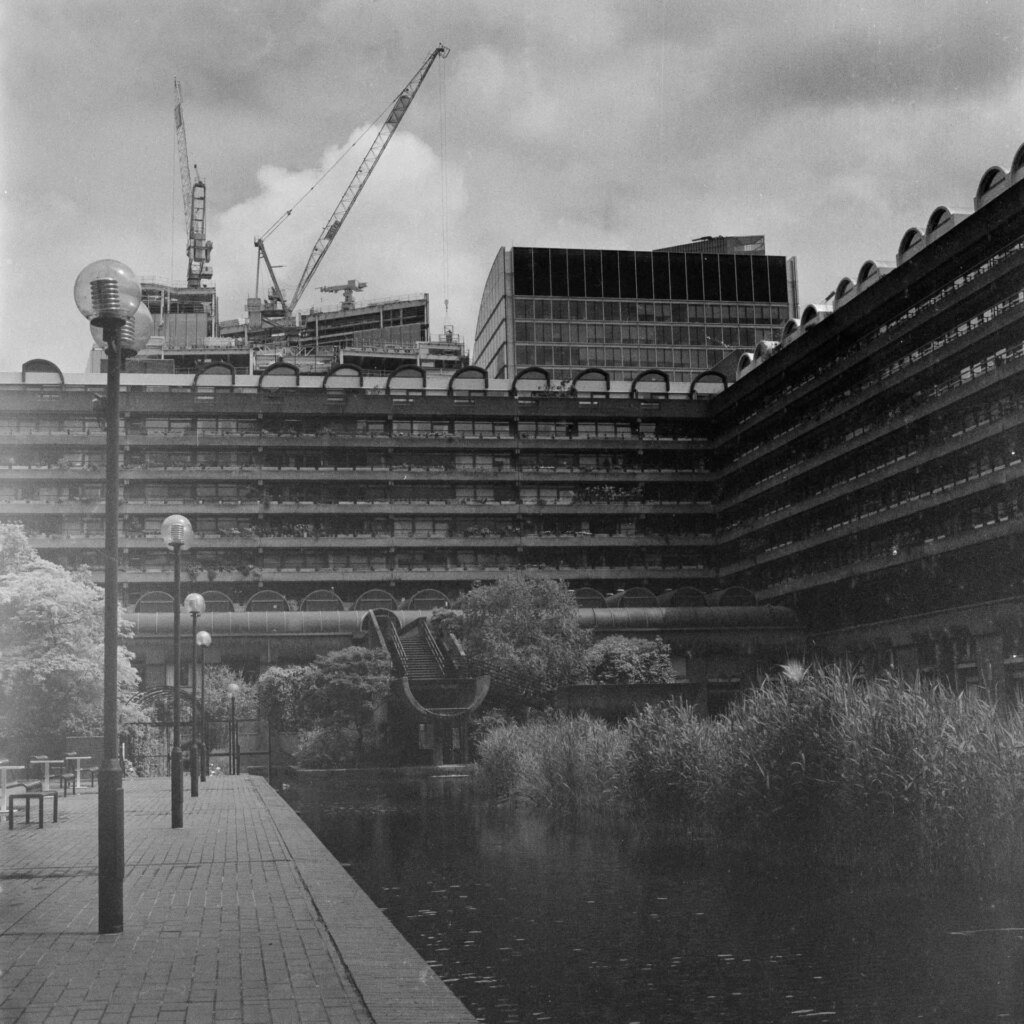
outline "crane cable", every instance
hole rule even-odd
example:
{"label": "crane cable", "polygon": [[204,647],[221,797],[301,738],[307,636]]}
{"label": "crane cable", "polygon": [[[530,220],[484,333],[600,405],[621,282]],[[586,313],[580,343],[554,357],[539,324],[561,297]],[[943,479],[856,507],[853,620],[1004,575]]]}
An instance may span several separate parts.
{"label": "crane cable", "polygon": [[259,237],[264,240],[270,236],[292,213],[332,172],[359,143],[369,131],[383,121],[393,106],[394,102],[382,111],[338,157],[294,204],[288,209]]}
{"label": "crane cable", "polygon": [[447,157],[447,139],[446,135],[447,123],[446,74],[445,66],[442,61],[439,82],[440,101],[439,106],[440,127],[441,195],[441,210],[442,224],[441,229],[444,303],[445,311],[445,321],[448,322],[449,290],[449,229],[448,206]]}

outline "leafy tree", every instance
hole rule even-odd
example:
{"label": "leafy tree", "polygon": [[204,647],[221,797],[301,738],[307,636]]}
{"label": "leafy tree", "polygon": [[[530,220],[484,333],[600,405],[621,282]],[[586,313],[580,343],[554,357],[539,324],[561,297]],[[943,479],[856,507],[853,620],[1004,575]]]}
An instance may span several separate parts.
{"label": "leafy tree", "polygon": [[494,583],[475,587],[458,602],[463,616],[459,631],[473,671],[478,675],[489,674],[491,679],[490,701],[517,714],[525,713],[528,709],[545,706],[555,689],[586,680],[585,653],[588,643],[587,633],[579,626],[577,605],[571,591],[562,581],[511,573]]}
{"label": "leafy tree", "polygon": [[245,679],[241,673],[225,665],[206,665],[203,677],[205,693],[205,706],[208,719],[213,720],[221,719],[226,720],[230,717],[231,697],[230,684],[237,684],[238,689],[235,695],[235,713],[238,718],[251,718],[256,716],[259,702],[257,688]]}
{"label": "leafy tree", "polygon": [[10,573],[23,570],[31,563],[38,560],[38,555],[29,542],[20,523],[0,523],[0,576],[5,576]]}
{"label": "leafy tree", "polygon": [[604,638],[590,647],[586,654],[586,662],[592,681],[599,685],[645,685],[673,683],[676,677],[670,659],[671,647],[659,638],[649,639],[613,635]]}
{"label": "leafy tree", "polygon": [[308,726],[302,704],[308,676],[307,666],[272,666],[261,674],[256,685],[258,707],[273,728],[281,731],[292,732]]}
{"label": "leafy tree", "polygon": [[[0,664],[0,735],[33,743],[46,752],[61,746],[66,735],[98,734],[102,731],[104,672],[104,590],[93,583],[85,571],[70,571],[39,557],[28,542],[21,527],[8,524],[0,528]],[[123,728],[141,717],[129,699],[138,691],[139,679],[124,643],[131,635],[129,624],[119,621],[118,673],[119,721]]]}
{"label": "leafy tree", "polygon": [[364,748],[365,732],[374,711],[388,696],[391,680],[391,663],[386,651],[358,647],[349,647],[319,656],[306,666],[271,667],[263,673],[257,682],[259,706],[274,728],[282,731],[308,734],[306,746],[316,750],[316,763],[345,759],[337,752],[352,750],[352,733],[355,738],[355,757],[360,756]]}
{"label": "leafy tree", "polygon": [[364,744],[364,730],[371,720],[373,712],[389,696],[391,681],[391,659],[385,650],[359,647],[349,647],[317,657],[309,667],[308,688],[304,696],[304,705],[312,719],[329,731],[343,730],[350,725],[355,728],[357,740],[356,756],[362,755]]}

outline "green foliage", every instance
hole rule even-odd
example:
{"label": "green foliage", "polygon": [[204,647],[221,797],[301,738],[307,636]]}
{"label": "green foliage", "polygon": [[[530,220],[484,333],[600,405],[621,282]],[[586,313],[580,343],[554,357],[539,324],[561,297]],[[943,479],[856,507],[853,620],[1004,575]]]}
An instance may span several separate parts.
{"label": "green foliage", "polygon": [[360,647],[349,647],[320,656],[311,664],[303,705],[309,718],[328,724],[363,723],[390,693],[391,662],[386,650]]}
{"label": "green foliage", "polygon": [[[72,572],[38,557],[31,548],[20,526],[5,525],[0,531],[0,644],[4,656],[0,661],[0,734],[34,740],[42,749],[57,748],[67,734],[88,735],[102,732],[104,656],[104,592],[83,572]],[[130,701],[140,682],[123,642],[130,638],[130,628],[122,621],[119,628],[118,670],[119,720],[126,725],[140,717]]]}
{"label": "green foliage", "polygon": [[923,871],[930,874],[995,875],[1018,870],[1024,850],[1024,737],[1019,716],[1007,718],[982,697],[908,684],[894,677],[868,681],[847,668],[788,666],[749,695],[729,716],[727,756],[722,768],[716,827],[741,842],[803,848],[825,862],[886,871],[903,876]]}
{"label": "green foliage", "polygon": [[586,653],[586,662],[591,681],[598,685],[645,685],[670,684],[676,680],[670,657],[671,647],[659,638],[649,639],[613,635],[604,638],[592,645]]}
{"label": "green foliage", "polygon": [[23,571],[32,563],[38,560],[38,555],[31,546],[20,523],[0,523],[0,576],[5,576],[11,573]]}
{"label": "green foliage", "polygon": [[300,730],[294,753],[295,763],[304,768],[332,768],[352,762],[357,758],[358,742],[355,728],[318,726],[311,729]]}
{"label": "green foliage", "polygon": [[561,814],[593,813],[615,807],[621,787],[625,739],[620,731],[586,715],[572,716],[554,714],[534,717],[522,725],[501,725],[487,733],[480,742],[479,753],[481,767],[480,780],[486,791],[495,794],[510,794]]}
{"label": "green foliage", "polygon": [[295,732],[309,725],[302,702],[308,671],[306,666],[272,666],[262,673],[256,682],[257,701],[260,712],[275,729],[286,732]]}
{"label": "green foliage", "polygon": [[558,718],[495,727],[479,740],[480,778],[491,792],[506,792],[545,806],[649,814],[719,839],[724,846],[778,866],[840,868],[909,879],[966,876],[1007,879],[1024,870],[1024,716],[1006,714],[980,697],[913,685],[895,678],[866,679],[845,666],[787,666],[766,680],[725,716],[711,719],[679,705],[649,706],[615,729]]}
{"label": "green foliage", "polygon": [[235,693],[235,713],[237,718],[245,719],[256,717],[259,707],[257,687],[252,684],[239,672],[225,665],[215,664],[206,666],[203,673],[203,685],[207,718],[212,719],[226,719],[230,718],[232,693],[228,687],[232,684],[238,685],[238,689]]}
{"label": "green foliage", "polygon": [[[321,655],[308,665],[270,668],[261,675],[256,686],[260,709],[276,730],[308,734],[300,747],[308,758],[318,766],[333,755],[348,760],[362,756],[366,730],[374,712],[389,695],[391,682],[391,661],[386,651],[359,647],[350,647]],[[354,745],[347,737],[355,737]]]}
{"label": "green foliage", "polygon": [[523,715],[528,709],[546,706],[555,689],[586,680],[584,657],[588,636],[578,623],[578,610],[572,592],[560,581],[511,573],[494,583],[475,587],[459,601],[463,615],[460,634],[474,674],[491,676],[490,702]]}
{"label": "green foliage", "polygon": [[622,728],[626,739],[623,788],[632,806],[668,816],[695,832],[706,832],[708,822],[715,809],[726,742],[724,735],[726,728],[721,719],[707,717],[690,706],[674,702],[647,706],[624,723]]}

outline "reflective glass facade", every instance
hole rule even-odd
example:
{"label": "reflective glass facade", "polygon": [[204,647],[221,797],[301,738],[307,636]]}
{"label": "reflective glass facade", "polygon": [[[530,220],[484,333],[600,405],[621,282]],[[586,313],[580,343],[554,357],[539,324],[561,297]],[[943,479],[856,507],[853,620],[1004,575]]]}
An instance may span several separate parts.
{"label": "reflective glass facade", "polygon": [[[643,368],[661,368],[674,380],[688,382],[735,349],[752,349],[759,340],[775,340],[783,322],[797,312],[795,273],[785,257],[747,251],[704,251],[708,243],[647,252],[513,247],[500,250],[484,288],[472,360],[495,378],[510,377],[528,366],[542,366],[559,378],[570,379],[588,366],[602,366],[616,379],[629,379]],[[763,249],[763,240],[756,236],[752,245],[749,239],[717,239],[720,249]]]}

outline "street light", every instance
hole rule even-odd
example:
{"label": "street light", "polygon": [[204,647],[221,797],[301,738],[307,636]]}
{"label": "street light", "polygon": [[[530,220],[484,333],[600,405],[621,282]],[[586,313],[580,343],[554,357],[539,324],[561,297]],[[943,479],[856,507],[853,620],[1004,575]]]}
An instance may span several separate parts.
{"label": "street light", "polygon": [[239,684],[232,682],[227,687],[231,696],[229,734],[229,774],[233,775],[238,774],[238,768],[236,722],[236,695],[240,689]]}
{"label": "street light", "polygon": [[196,693],[197,689],[197,620],[205,610],[205,600],[201,594],[193,592],[186,596],[184,604],[192,619],[191,693],[190,691],[191,710],[190,771],[190,792],[192,797],[199,797],[199,769],[198,762]]}
{"label": "street light", "polygon": [[180,743],[180,715],[179,692],[180,658],[180,618],[181,596],[180,559],[181,550],[190,548],[194,536],[190,521],[183,515],[173,514],[164,519],[161,525],[161,535],[166,545],[172,550],[174,558],[174,603],[173,634],[173,724],[171,762],[171,828],[183,828],[183,796],[182,753]]}
{"label": "street light", "polygon": [[205,630],[200,630],[195,636],[195,643],[199,646],[200,662],[200,761],[201,781],[206,783],[209,772],[208,755],[208,748],[206,740],[207,728],[205,706],[205,649],[213,643],[210,633]]}
{"label": "street light", "polygon": [[141,286],[129,268],[116,260],[99,260],[85,267],[74,283],[74,299],[79,310],[99,333],[107,354],[105,482],[103,756],[98,774],[98,928],[100,935],[123,932],[124,827],[124,799],[121,768],[118,758],[117,676],[118,666],[118,612],[119,393],[122,358],[137,351],[140,341],[144,344],[152,330],[152,317],[135,316],[147,308],[141,304]]}

